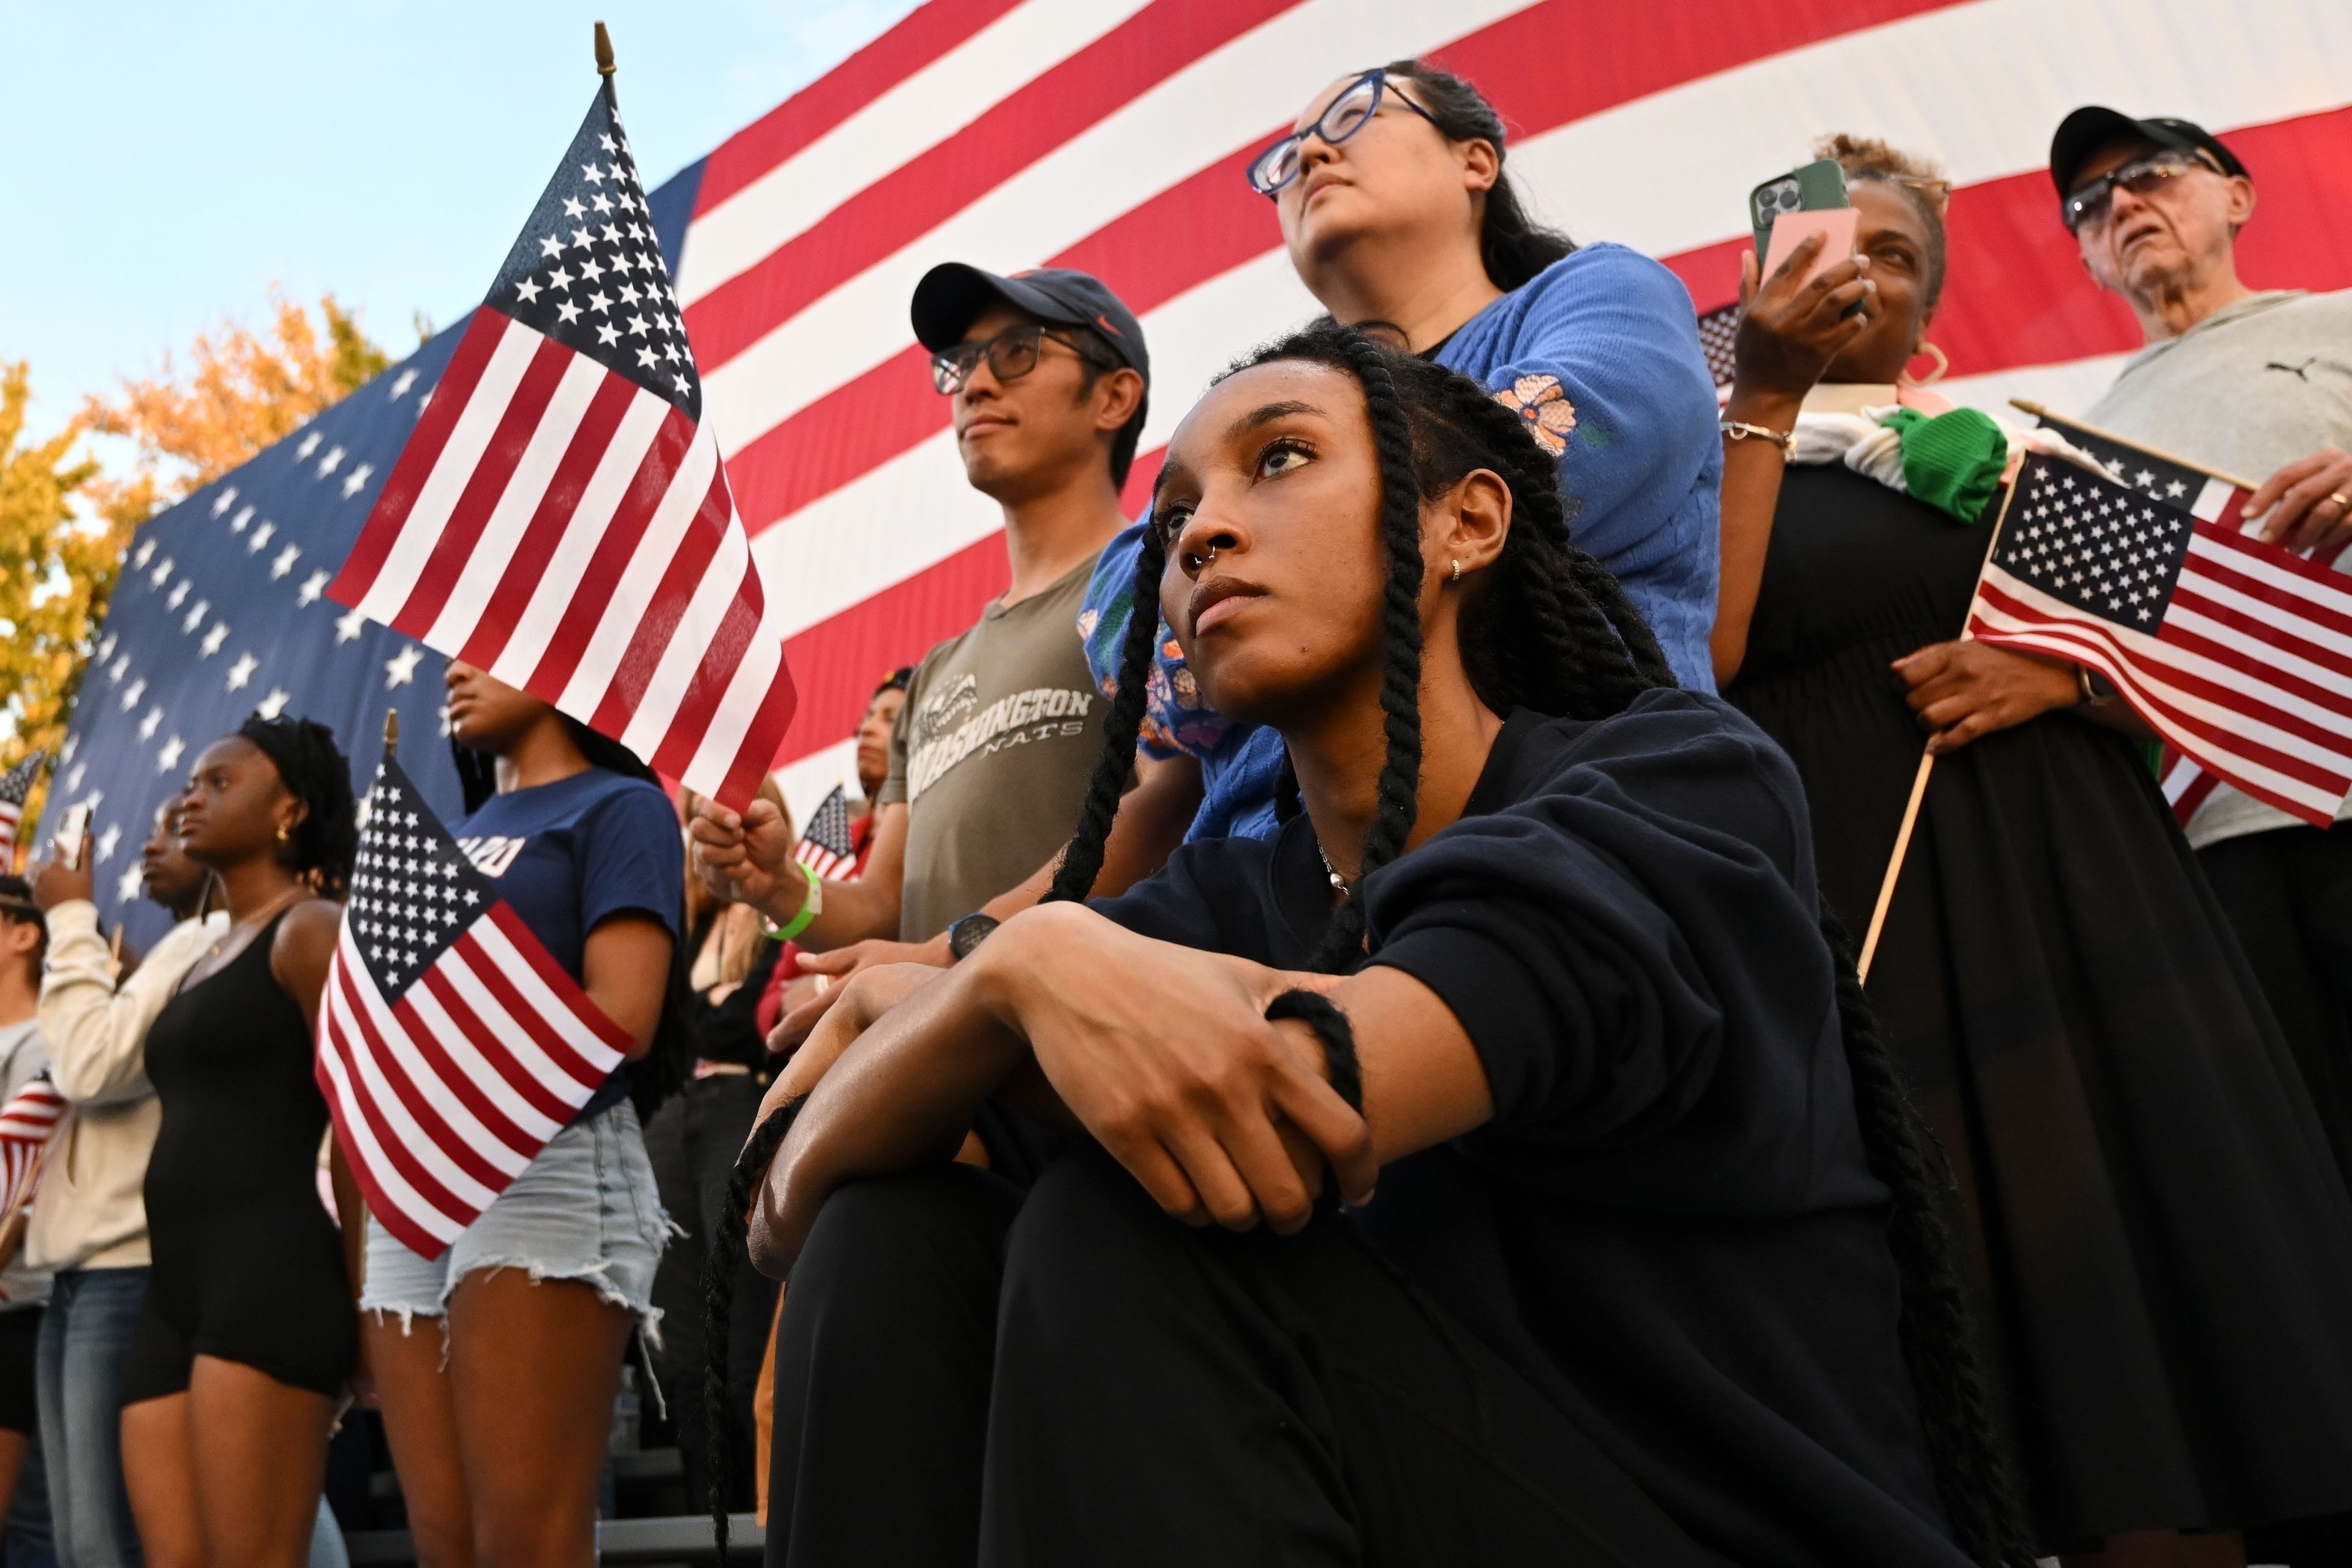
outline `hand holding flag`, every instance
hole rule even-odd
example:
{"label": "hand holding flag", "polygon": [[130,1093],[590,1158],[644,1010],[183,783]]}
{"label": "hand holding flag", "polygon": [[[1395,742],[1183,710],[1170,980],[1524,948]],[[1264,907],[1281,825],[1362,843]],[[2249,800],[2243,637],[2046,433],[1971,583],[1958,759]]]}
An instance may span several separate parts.
{"label": "hand holding flag", "polygon": [[316,1072],[341,1146],[371,1210],[389,1232],[423,1258],[435,1258],[503,1191],[620,1065],[629,1038],[588,997],[460,850],[393,756],[389,741],[369,802],[340,938],[321,999]]}

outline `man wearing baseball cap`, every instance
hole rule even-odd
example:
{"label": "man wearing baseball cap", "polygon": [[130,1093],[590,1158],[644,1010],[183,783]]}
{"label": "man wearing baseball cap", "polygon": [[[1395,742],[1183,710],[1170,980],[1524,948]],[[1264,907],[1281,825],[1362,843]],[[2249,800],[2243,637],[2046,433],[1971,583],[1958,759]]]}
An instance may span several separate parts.
{"label": "man wearing baseball cap", "polygon": [[[2050,173],[2088,275],[2132,306],[2147,342],[2086,416],[2091,423],[2141,444],[2260,483],[2246,510],[2264,537],[2332,561],[2352,538],[2352,290],[2251,289],[2239,277],[2233,244],[2257,210],[2254,180],[2231,149],[2201,127],[2176,118],[2137,119],[2095,105],[2074,110],[2055,132]],[[2189,821],[2187,834],[2287,1035],[2341,1162],[2352,1171],[2352,827],[2311,828],[2225,784],[2216,787]]]}
{"label": "man wearing baseball cap", "polygon": [[[1005,276],[954,262],[933,268],[916,287],[910,313],[937,390],[952,400],[953,431],[970,484],[1000,506],[1012,584],[969,629],[933,647],[915,670],[892,741],[888,777],[876,796],[873,851],[857,882],[821,881],[800,871],[782,815],[756,803],[740,816],[705,802],[692,827],[698,865],[721,890],[753,903],[803,948],[802,966],[814,977],[839,977],[875,963],[950,963],[1007,915],[1037,901],[1076,823],[1108,708],[1089,675],[1077,626],[1081,600],[1100,550],[1125,524],[1118,498],[1146,419],[1150,362],[1139,323],[1109,288],[1087,273],[1050,268]],[[1198,769],[1148,761],[1109,852],[1103,882],[1123,884],[1172,850],[1198,802]],[[796,1041],[838,989],[830,985],[785,1016],[783,1039]]]}

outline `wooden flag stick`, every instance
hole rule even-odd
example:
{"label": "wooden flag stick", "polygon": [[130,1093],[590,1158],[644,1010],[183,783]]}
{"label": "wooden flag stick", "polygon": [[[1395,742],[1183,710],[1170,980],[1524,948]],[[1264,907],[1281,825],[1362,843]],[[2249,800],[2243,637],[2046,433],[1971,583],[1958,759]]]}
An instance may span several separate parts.
{"label": "wooden flag stick", "polygon": [[598,74],[609,78],[614,74],[616,68],[614,56],[605,24],[601,20],[594,22],[594,50]]}
{"label": "wooden flag stick", "polygon": [[[1857,978],[1866,983],[1932,773],[1937,753],[1924,750],[1882,883],[1856,965]],[[1978,581],[1980,588],[1984,568],[1989,566],[2014,500],[2017,485],[2013,479],[2004,496],[2001,510],[1991,529]],[[1971,640],[1968,625],[1964,622],[1958,641]],[[2033,407],[2021,403],[2030,412],[2038,412]]]}
{"label": "wooden flag stick", "polygon": [[2118,444],[2145,452],[2151,457],[2203,474],[2250,492],[2259,487],[2253,482],[2166,451],[2137,438],[2125,437],[2066,415],[2053,413],[2039,403],[2029,399],[2011,398],[2011,405],[2038,418],[2053,420]]}
{"label": "wooden flag stick", "polygon": [[1885,871],[1856,965],[1858,978],[1866,983],[1893,897],[1935,763],[1936,752],[1923,751],[1898,833],[1897,839]]}

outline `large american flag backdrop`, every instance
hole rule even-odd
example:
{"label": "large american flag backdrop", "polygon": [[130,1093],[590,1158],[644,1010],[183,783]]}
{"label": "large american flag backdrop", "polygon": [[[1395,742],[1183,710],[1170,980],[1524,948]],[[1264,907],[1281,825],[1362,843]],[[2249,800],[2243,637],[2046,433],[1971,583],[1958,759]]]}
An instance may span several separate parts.
{"label": "large american flag backdrop", "polygon": [[[2043,169],[2049,134],[2066,110],[2086,101],[2194,119],[2227,135],[2255,175],[2263,205],[2239,243],[2242,270],[2255,286],[2352,286],[2352,10],[2336,0],[1753,0],[1741,5],[1559,0],[929,0],[879,38],[651,194],[714,424],[763,583],[778,604],[802,702],[779,759],[787,797],[803,817],[851,770],[851,735],[876,678],[970,622],[1007,579],[995,507],[968,489],[907,318],[908,298],[924,268],[955,258],[1003,271],[1051,263],[1097,272],[1138,310],[1152,347],[1157,385],[1129,500],[1147,490],[1167,435],[1212,374],[1243,349],[1316,310],[1283,255],[1272,206],[1245,187],[1243,166],[1332,77],[1402,55],[1423,54],[1480,83],[1515,131],[1509,166],[1541,214],[1580,239],[1618,239],[1666,259],[1705,310],[1733,298],[1749,186],[1806,158],[1811,138],[1832,129],[1875,134],[1943,162],[1953,177],[1949,284],[1932,335],[1951,358],[1950,394],[2014,419],[2010,395],[2084,410],[2139,339],[2127,310],[2083,277]],[[429,377],[447,357],[438,342],[411,363]]]}
{"label": "large american flag backdrop", "polygon": [[1320,86],[1346,70],[1424,54],[1481,84],[1516,132],[1509,164],[1541,212],[1580,239],[1620,239],[1666,259],[1705,310],[1734,297],[1748,186],[1807,157],[1813,135],[1839,128],[1880,135],[1944,162],[1954,179],[1949,288],[1933,335],[1951,356],[1955,395],[2000,411],[2012,394],[2069,410],[2085,407],[2138,338],[2127,311],[2082,276],[2043,169],[2049,134],[2066,110],[2086,100],[2193,118],[2230,135],[2261,184],[2263,208],[2241,243],[2251,281],[2327,289],[2352,285],[2352,9],[2323,0],[2252,0],[2242,6],[2084,0],[1758,0],[1750,5],[1625,5],[1580,0],[931,0],[863,52],[714,151],[700,165],[677,276],[687,322],[763,579],[784,599],[803,707],[784,749],[786,795],[803,815],[849,769],[849,737],[876,675],[965,625],[1007,578],[994,507],[965,487],[948,424],[907,322],[907,298],[925,268],[953,257],[1001,270],[1053,264],[1097,271],[1138,311],[1153,351],[1157,386],[1129,500],[1146,493],[1167,435],[1213,374],[1244,348],[1317,309],[1289,268],[1270,204],[1247,190],[1242,168]]}

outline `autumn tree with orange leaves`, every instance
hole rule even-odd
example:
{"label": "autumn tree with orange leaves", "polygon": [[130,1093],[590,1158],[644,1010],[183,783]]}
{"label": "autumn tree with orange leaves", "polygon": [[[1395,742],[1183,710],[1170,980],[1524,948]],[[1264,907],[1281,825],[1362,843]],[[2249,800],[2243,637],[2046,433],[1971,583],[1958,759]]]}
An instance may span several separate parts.
{"label": "autumn tree with orange leaves", "polygon": [[[324,331],[305,308],[272,289],[271,319],[262,333],[233,321],[194,340],[182,362],[168,354],[155,377],[125,380],[117,397],[92,399],[61,431],[35,441],[25,434],[31,376],[26,363],[0,363],[0,698],[15,734],[0,743],[0,770],[37,747],[54,752],[61,742],[83,668],[133,531],[148,518],[256,455],[384,369],[389,359],[330,294],[318,306]],[[81,440],[91,432],[131,442],[128,473],[108,474]],[[30,842],[42,795],[26,803],[22,841]]]}

